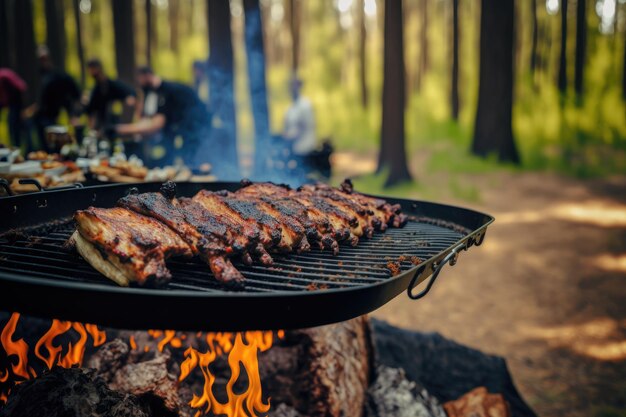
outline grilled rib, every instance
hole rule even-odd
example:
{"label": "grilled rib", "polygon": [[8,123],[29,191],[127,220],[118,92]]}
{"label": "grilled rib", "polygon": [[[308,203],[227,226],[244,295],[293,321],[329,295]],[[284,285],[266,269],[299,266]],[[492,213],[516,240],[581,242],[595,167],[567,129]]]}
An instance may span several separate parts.
{"label": "grilled rib", "polygon": [[246,241],[235,237],[240,230],[230,230],[225,223],[210,215],[204,208],[197,204],[189,202],[181,206],[175,198],[167,199],[164,192],[148,193],[130,195],[119,200],[118,205],[158,220],[180,236],[191,248],[194,254],[200,256],[209,266],[218,281],[231,286],[239,286],[245,279],[226,256],[243,251]]}
{"label": "grilled rib", "polygon": [[148,284],[160,285],[170,280],[171,274],[165,264],[165,260],[172,256],[192,257],[193,253],[189,245],[163,224],[153,219],[120,207],[108,209],[90,207],[76,212],[74,218],[78,227],[72,238],[80,254],[98,270],[122,286],[127,286],[131,281],[141,285]]}
{"label": "grilled rib", "polygon": [[237,225],[241,228],[259,236],[259,242],[251,249],[251,253],[257,257],[263,265],[271,265],[273,260],[267,251],[265,247],[271,247],[281,240],[280,231],[275,224],[273,228],[260,223],[255,219],[248,216],[243,216],[216,193],[204,190],[200,190],[191,200],[199,204],[210,213],[214,216]]}
{"label": "grilled rib", "polygon": [[119,200],[118,207],[111,209],[90,208],[76,213],[77,230],[72,238],[83,257],[102,273],[122,285],[134,282],[141,284],[165,282],[171,278],[164,261],[171,256],[198,256],[207,263],[217,280],[232,287],[242,284],[244,278],[231,262],[231,258],[239,257],[246,263],[251,264],[254,258],[267,266],[273,263],[270,252],[301,252],[310,250],[311,243],[322,249],[330,249],[336,254],[339,250],[338,241],[346,241],[355,246],[361,237],[371,237],[374,231],[403,225],[407,219],[400,211],[400,206],[354,192],[350,182],[344,182],[340,190],[321,184],[304,186],[297,190],[269,183],[246,184],[235,193],[226,191],[214,192],[203,190],[191,198],[175,198],[175,184],[166,182],[158,193],[132,194]]}

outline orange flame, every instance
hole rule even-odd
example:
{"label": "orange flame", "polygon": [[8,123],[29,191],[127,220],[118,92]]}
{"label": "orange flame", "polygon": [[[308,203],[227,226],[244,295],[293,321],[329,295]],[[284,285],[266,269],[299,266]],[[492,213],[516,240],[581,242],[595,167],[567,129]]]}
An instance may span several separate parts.
{"label": "orange flame", "polygon": [[[205,336],[208,346],[206,353],[202,353],[192,347],[188,348],[184,353],[185,359],[181,366],[179,381],[183,381],[196,367],[200,367],[205,380],[202,395],[194,395],[189,405],[193,408],[198,410],[194,416],[198,417],[210,411],[216,415],[225,415],[229,417],[255,417],[257,412],[264,413],[269,412],[270,404],[262,401],[262,388],[258,363],[258,352],[268,350],[273,344],[273,332],[252,331],[243,333],[209,333]],[[209,369],[210,364],[223,352],[228,354],[228,363],[231,370],[231,375],[226,387],[228,401],[224,403],[219,402],[212,391],[216,379]],[[241,373],[242,364],[248,377],[248,387],[242,394],[235,393],[233,388]],[[284,331],[277,334],[280,338],[284,337]]]}
{"label": "orange flame", "polygon": [[8,358],[9,356],[14,355],[18,357],[18,362],[11,365],[13,375],[26,379],[30,379],[31,376],[27,368],[28,364],[28,344],[22,339],[15,341],[11,340],[15,331],[20,317],[20,313],[13,313],[0,335],[0,340]]}
{"label": "orange flame", "polygon": [[[106,333],[93,324],[83,324],[75,322],[60,321],[55,319],[46,333],[37,341],[34,351],[36,357],[42,361],[49,370],[55,365],[67,368],[82,364],[89,336],[93,339],[93,346],[101,346],[106,340]],[[0,383],[9,382],[11,386],[24,381],[16,380],[18,376],[26,380],[36,377],[36,373],[28,364],[28,344],[22,339],[13,342],[12,337],[16,329],[20,317],[20,313],[13,313],[0,335],[0,341],[8,357],[12,355],[18,355],[18,363],[12,365],[12,374],[14,378],[9,381],[9,370],[0,373]],[[66,334],[72,328],[79,336],[79,340],[74,344],[68,343],[66,355],[62,355],[63,345],[55,346],[53,342],[57,336]],[[10,389],[5,393],[0,391],[0,403],[6,402]]]}

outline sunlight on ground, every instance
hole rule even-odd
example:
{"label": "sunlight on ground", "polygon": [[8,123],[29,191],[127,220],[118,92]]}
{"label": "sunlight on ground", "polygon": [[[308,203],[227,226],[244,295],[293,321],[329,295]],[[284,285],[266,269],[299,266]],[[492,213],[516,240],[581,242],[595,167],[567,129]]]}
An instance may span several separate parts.
{"label": "sunlight on ground", "polygon": [[595,267],[609,271],[626,273],[626,255],[618,255],[618,256],[606,254],[597,257],[592,260],[592,263]]}
{"label": "sunlight on ground", "polygon": [[532,326],[522,328],[521,332],[529,337],[545,341],[548,345],[554,348],[566,348],[583,355],[599,360],[614,361],[626,359],[626,340],[623,335],[626,328],[626,320],[618,321],[608,318],[599,318],[580,324],[556,326],[552,327]]}
{"label": "sunlight on ground", "polygon": [[547,219],[552,219],[565,220],[580,223],[584,223],[604,227],[626,227],[626,206],[599,200],[591,200],[583,203],[570,203],[562,204],[538,210],[529,210],[517,212],[510,212],[498,215],[497,220],[499,224],[516,223],[531,223],[543,221]]}
{"label": "sunlight on ground", "polygon": [[343,173],[348,177],[369,174],[376,170],[376,163],[375,159],[367,156],[362,156],[354,153],[346,152],[334,152],[331,157],[331,162],[334,170]]}

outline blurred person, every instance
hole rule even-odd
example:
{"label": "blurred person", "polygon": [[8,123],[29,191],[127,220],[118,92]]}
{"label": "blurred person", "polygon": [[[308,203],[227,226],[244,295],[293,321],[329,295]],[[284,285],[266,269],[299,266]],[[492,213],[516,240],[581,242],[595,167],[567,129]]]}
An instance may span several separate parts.
{"label": "blurred person", "polygon": [[109,125],[117,123],[119,118],[113,111],[112,107],[115,102],[120,101],[130,107],[136,106],[136,92],[134,88],[119,80],[113,80],[106,75],[103,68],[102,62],[96,58],[92,58],[87,63],[87,69],[90,76],[94,78],[96,84],[91,92],[89,100],[85,110],[89,118],[89,127],[92,129],[103,129]]}
{"label": "blurred person", "polygon": [[305,97],[301,93],[303,82],[295,76],[289,81],[289,87],[293,102],[285,114],[283,136],[286,140],[290,142],[293,153],[300,156],[304,156],[308,155],[316,149],[316,137],[315,118],[312,103]]}
{"label": "blurred person", "polygon": [[42,149],[49,151],[45,137],[45,131],[47,127],[57,124],[61,110],[65,109],[68,114],[73,125],[77,124],[81,109],[80,102],[81,91],[78,85],[72,77],[63,71],[59,70],[55,68],[50,55],[49,50],[44,44],[37,48],[37,53],[42,77],[40,90],[38,96],[37,102],[29,107],[25,111],[25,116],[33,119]]}
{"label": "blurred person", "polygon": [[[211,154],[208,144],[210,129],[210,116],[204,104],[192,88],[180,83],[164,80],[153,72],[150,67],[145,66],[138,69],[138,81],[145,95],[143,110],[144,118],[135,123],[114,125],[110,128],[117,134],[126,136],[141,135],[144,139],[156,133],[161,133],[150,145],[153,148],[160,144],[165,150],[161,157],[153,157],[148,166],[159,166],[174,165],[179,157],[193,172],[202,172],[203,164],[209,161]],[[182,146],[175,146],[179,136],[183,142]]]}
{"label": "blurred person", "polygon": [[[11,146],[20,147],[22,144],[21,138],[23,133],[21,116],[22,106],[22,94],[27,90],[27,83],[18,76],[15,72],[7,68],[0,68],[0,110],[6,107],[8,110],[8,115],[7,119]],[[29,147],[28,141],[25,147]],[[26,153],[30,150],[26,148]]]}

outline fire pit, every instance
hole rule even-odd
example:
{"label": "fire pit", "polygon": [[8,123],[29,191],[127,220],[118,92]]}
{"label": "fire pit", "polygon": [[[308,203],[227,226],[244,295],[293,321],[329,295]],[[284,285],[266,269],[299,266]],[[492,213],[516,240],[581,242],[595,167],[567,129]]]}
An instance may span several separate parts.
{"label": "fire pit", "polygon": [[[444,265],[455,263],[459,253],[481,243],[493,217],[466,209],[419,201],[387,199],[390,203],[399,204],[410,219],[405,228],[389,230],[361,242],[357,248],[342,247],[338,257],[322,251],[276,256],[274,266],[237,266],[246,278],[245,288],[229,292],[212,279],[210,273],[193,261],[168,261],[174,279],[163,288],[121,288],[110,283],[65,245],[74,228],[70,215],[91,205],[111,206],[134,186],[141,192],[158,191],[158,184],[100,186],[11,197],[0,199],[0,293],[0,311],[12,312],[0,336],[5,360],[0,363],[0,401],[5,402],[10,391],[25,393],[46,376],[60,371],[54,369],[84,366],[86,357],[108,385],[141,398],[156,387],[179,387],[195,375],[189,406],[198,416],[208,412],[233,416],[266,413],[270,406],[261,389],[259,355],[280,355],[279,363],[292,363],[296,374],[304,366],[312,387],[337,377],[337,388],[310,394],[330,407],[343,402],[331,415],[361,407],[373,371],[371,347],[367,319],[354,319],[374,310],[404,291],[415,300],[427,294]],[[234,191],[240,185],[232,183],[187,184],[179,184],[180,195],[192,195],[201,189]],[[227,371],[222,399],[214,394],[219,361]],[[54,320],[38,327],[20,326],[21,314]],[[160,379],[141,378],[130,385],[119,381],[133,380],[133,372],[154,375],[145,369],[159,369]],[[168,400],[165,391],[162,407],[177,413],[182,404]],[[430,276],[430,280],[420,293],[414,288]],[[83,373],[63,378],[96,378]],[[305,330],[295,330],[332,323],[340,324]],[[149,330],[145,332],[120,331],[108,328]],[[362,357],[346,365],[345,357]],[[331,338],[338,339],[334,348],[328,347]],[[320,366],[316,360],[337,366]],[[278,341],[281,349],[269,350]],[[295,360],[303,354],[311,358]],[[167,351],[172,358],[161,357]]]}

